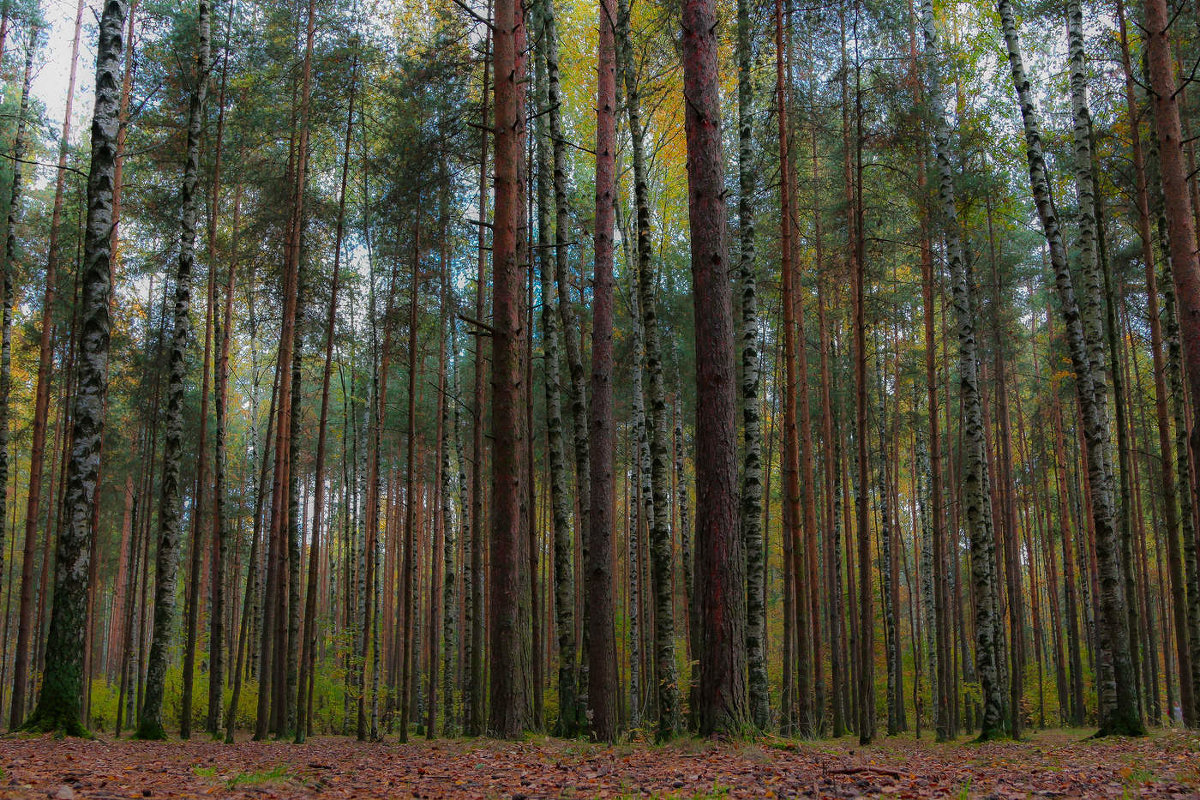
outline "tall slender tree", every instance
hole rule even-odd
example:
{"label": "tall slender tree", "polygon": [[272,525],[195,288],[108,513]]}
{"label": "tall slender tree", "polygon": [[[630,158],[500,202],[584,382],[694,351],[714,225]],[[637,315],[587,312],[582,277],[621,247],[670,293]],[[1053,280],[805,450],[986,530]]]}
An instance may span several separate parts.
{"label": "tall slender tree", "polygon": [[492,255],[493,273],[492,388],[493,474],[489,573],[490,693],[489,733],[506,739],[517,736],[529,725],[529,708],[521,647],[520,592],[524,445],[521,356],[525,331],[522,299],[527,258],[525,207],[525,14],[520,0],[495,0],[494,59],[495,217]]}
{"label": "tall slender tree", "polygon": [[[474,378],[472,404],[472,435],[470,489],[471,506],[470,513],[472,537],[469,542],[470,554],[466,570],[469,601],[464,600],[469,611],[465,616],[469,631],[464,657],[467,662],[464,678],[464,694],[466,698],[465,731],[468,735],[481,735],[485,728],[484,652],[486,623],[484,616],[486,579],[484,572],[484,479],[485,444],[484,440],[486,367],[482,338],[477,336],[474,356]],[[481,131],[478,191],[480,216],[477,235],[476,316],[482,321],[486,307],[487,232],[485,223],[488,201],[488,155],[489,81],[493,50],[493,25],[489,24],[485,33],[482,63],[483,68],[481,96]],[[488,1],[488,16],[491,21],[493,2]]]}
{"label": "tall slender tree", "polygon": [[753,72],[755,59],[755,41],[749,0],[739,0],[737,7],[738,127],[738,204],[739,250],[738,278],[741,292],[741,383],[740,392],[743,440],[741,491],[739,518],[747,561],[747,652],[749,667],[749,695],[751,720],[759,730],[767,730],[770,718],[766,649],[766,565],[763,543],[762,424],[759,414],[760,371],[757,275],[755,240],[756,169],[753,130],[755,91]]}
{"label": "tall slender tree", "polygon": [[[1179,511],[1178,495],[1180,490],[1187,491],[1187,486],[1180,486],[1176,476],[1175,459],[1171,458],[1172,436],[1158,283],[1157,263],[1150,208],[1150,197],[1141,127],[1135,125],[1131,133],[1130,150],[1134,169],[1137,224],[1146,276],[1147,318],[1150,327],[1157,429],[1159,443],[1161,492],[1164,527],[1163,533],[1168,553],[1168,573],[1170,577],[1171,615],[1175,637],[1175,654],[1180,676],[1179,695],[1182,716],[1185,724],[1194,725],[1196,718],[1193,681],[1186,680],[1192,673],[1189,639],[1189,620],[1200,627],[1200,619],[1193,619],[1187,609],[1187,598],[1180,533],[1183,529]],[[1117,11],[1126,106],[1130,118],[1136,117],[1139,111],[1124,2],[1118,0]]]}
{"label": "tall slender tree", "polygon": [[696,353],[696,487],[697,494],[695,596],[702,624],[699,660],[699,728],[701,735],[728,734],[739,732],[748,720],[746,676],[744,552],[737,528],[738,511],[736,421],[736,387],[732,293],[728,278],[727,235],[715,3],[711,0],[683,0],[682,13],[685,119]]}
{"label": "tall slender tree", "polygon": [[[678,681],[675,662],[674,575],[674,556],[671,531],[669,438],[670,434],[656,293],[657,273],[654,265],[651,237],[651,207],[646,152],[646,124],[641,111],[642,88],[633,54],[633,44],[629,28],[629,3],[619,0],[619,45],[621,81],[625,89],[625,106],[631,135],[636,219],[636,302],[643,341],[647,435],[649,450],[649,491],[641,490],[647,494],[650,564],[653,599],[653,621],[655,693],[654,698],[658,716],[658,737],[663,740],[674,736],[680,726]],[[757,401],[747,400],[757,414]]]}
{"label": "tall slender tree", "polygon": [[[998,7],[1012,76],[1023,121],[1032,192],[1049,249],[1052,269],[1065,323],[1086,447],[1091,517],[1095,528],[1095,549],[1100,583],[1097,625],[1100,709],[1100,734],[1142,735],[1145,731],[1137,704],[1137,683],[1135,679],[1117,534],[1118,515],[1113,490],[1113,471],[1110,462],[1106,380],[1104,376],[1103,341],[1098,341],[1103,301],[1096,274],[1094,226],[1089,246],[1088,223],[1081,228],[1082,269],[1084,280],[1083,302],[1079,302],[1060,226],[1050,194],[1039,121],[1019,42],[1011,0],[999,0]],[[1086,94],[1081,96],[1083,75],[1073,78],[1073,108],[1076,121],[1076,161],[1078,193],[1084,203],[1095,192],[1086,177],[1091,174],[1090,149],[1086,135],[1079,129],[1081,114],[1086,114]]]}
{"label": "tall slender tree", "polygon": [[[14,273],[16,266],[18,239],[17,226],[21,223],[22,211],[23,170],[28,143],[27,131],[34,61],[40,29],[35,20],[30,26],[25,52],[23,75],[15,134],[11,153],[12,171],[4,248],[0,265],[0,554],[3,551],[9,528],[8,513],[10,442],[11,357],[14,306],[16,301]],[[25,712],[26,691],[29,669],[29,649],[32,619],[32,572],[37,513],[36,504],[27,516],[22,579],[22,589],[12,710],[9,727],[18,728]],[[40,425],[43,445],[46,412],[44,408]],[[48,397],[48,379],[44,390]],[[36,493],[31,481],[30,491]],[[44,318],[43,331],[47,327]],[[34,527],[30,531],[30,519]]]}
{"label": "tall slender tree", "polygon": [[60,529],[55,550],[54,593],[46,651],[46,665],[37,706],[24,727],[30,730],[56,730],[79,736],[86,731],[80,720],[80,701],[83,680],[82,665],[88,569],[94,532],[92,511],[99,465],[99,443],[103,432],[105,397],[107,393],[110,322],[112,197],[118,123],[120,63],[124,46],[124,25],[128,4],[122,0],[105,0],[100,19],[95,82],[96,92],[91,129],[91,161],[87,192],[88,201],[80,289],[79,323],[82,334],[75,366],[72,449],[66,467],[64,502],[64,526]]}
{"label": "tall slender tree", "polygon": [[346,127],[343,149],[334,244],[334,253],[325,331],[325,351],[321,382],[321,395],[314,469],[312,528],[300,666],[298,719],[295,734],[298,744],[305,740],[311,720],[306,700],[311,690],[309,685],[314,679],[316,644],[315,640],[321,540],[321,528],[324,523],[325,503],[325,475],[330,389],[341,273],[342,240],[344,235],[347,193],[358,75],[358,49],[353,54],[348,93]]}
{"label": "tall slender tree", "polygon": [[[549,121],[540,116],[537,122],[537,195],[538,266],[542,301],[542,327],[547,443],[554,584],[554,616],[557,633],[559,714],[555,732],[568,738],[578,731],[575,620],[575,571],[563,425],[559,320],[559,306],[563,301],[553,284],[559,226],[566,220],[550,219],[556,180],[554,150],[559,147],[552,139]],[[552,41],[554,20],[550,0],[538,5],[542,46],[536,50],[539,106],[549,108],[548,50],[558,44]]]}
{"label": "tall slender tree", "polygon": [[180,253],[175,278],[173,329],[170,353],[168,398],[164,440],[165,444],[158,525],[155,578],[154,628],[147,667],[146,690],[136,734],[141,739],[165,739],[162,715],[169,642],[172,633],[181,528],[182,500],[180,492],[180,475],[183,452],[183,412],[188,350],[191,327],[189,315],[197,222],[197,189],[204,106],[210,69],[210,2],[198,0],[198,45],[187,119],[187,142],[182,187]]}
{"label": "tall slender tree", "polygon": [[783,458],[784,497],[783,534],[787,540],[785,552],[792,556],[784,568],[790,571],[795,594],[792,617],[786,620],[795,641],[795,699],[802,736],[811,734],[813,725],[811,703],[811,628],[808,618],[809,581],[800,573],[803,564],[800,471],[800,438],[797,427],[799,411],[797,405],[797,349],[802,346],[797,344],[795,276],[792,195],[795,189],[790,168],[790,132],[788,120],[788,97],[786,88],[785,19],[782,0],[775,0],[776,94],[780,164],[780,260],[783,329],[784,389]]}
{"label": "tall slender tree", "polygon": [[972,286],[963,255],[962,232],[958,215],[953,167],[954,160],[941,71],[937,29],[930,0],[922,0],[921,15],[927,59],[926,80],[935,129],[934,137],[942,226],[947,245],[959,356],[959,390],[963,413],[963,493],[966,519],[970,539],[977,670],[982,696],[982,714],[979,721],[980,741],[1002,736],[1003,698],[996,661],[997,641],[1002,635],[995,600],[995,577],[990,566],[994,563],[990,495],[987,486],[983,416],[979,383],[979,367]]}
{"label": "tall slender tree", "polygon": [[[229,545],[229,531],[225,528],[227,513],[226,497],[221,496],[226,489],[228,370],[230,332],[233,316],[233,289],[235,282],[236,253],[231,253],[227,272],[223,310],[217,307],[217,219],[220,206],[220,163],[226,116],[225,104],[229,67],[229,45],[232,33],[233,14],[231,9],[227,17],[218,102],[217,142],[212,191],[210,201],[207,251],[210,271],[210,302],[213,318],[214,372],[213,376],[215,417],[213,466],[212,545],[210,549],[209,683],[206,729],[214,738],[218,735],[225,674],[225,579]],[[239,182],[234,205],[235,210],[233,240],[236,248],[241,186]]]}
{"label": "tall slender tree", "polygon": [[[1196,251],[1195,199],[1189,192],[1189,168],[1184,156],[1184,141],[1173,53],[1169,30],[1171,15],[1164,0],[1147,0],[1144,6],[1147,59],[1160,163],[1164,214],[1169,243],[1170,265],[1183,355],[1194,418],[1200,406],[1200,259]],[[1200,581],[1195,576],[1197,571],[1196,546],[1188,541],[1185,525],[1184,536],[1185,561],[1193,573],[1188,576],[1191,625],[1191,674],[1193,702],[1200,696],[1200,643],[1196,640],[1200,627],[1200,606],[1193,597],[1200,594]],[[1200,463],[1200,425],[1193,424],[1190,445],[1192,463]],[[1188,487],[1187,460],[1182,452],[1177,455],[1181,466],[1179,473],[1184,495]],[[1194,500],[1190,505],[1193,510],[1197,504]]]}
{"label": "tall slender tree", "polygon": [[596,173],[591,380],[587,419],[589,454],[590,507],[585,579],[588,613],[588,706],[593,737],[601,741],[614,741],[617,734],[617,676],[613,628],[613,438],[614,434],[612,374],[613,368],[613,242],[616,205],[616,106],[617,98],[615,26],[618,12],[613,0],[600,0],[596,126]]}

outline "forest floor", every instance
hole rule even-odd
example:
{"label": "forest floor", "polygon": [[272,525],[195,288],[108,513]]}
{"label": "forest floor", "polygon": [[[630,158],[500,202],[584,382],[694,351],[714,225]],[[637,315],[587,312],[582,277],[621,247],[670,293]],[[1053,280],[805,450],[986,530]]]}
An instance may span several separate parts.
{"label": "forest floor", "polygon": [[230,746],[200,738],[153,743],[105,738],[81,740],[0,736],[0,799],[113,800],[120,798],[429,798],[452,797],[509,800],[552,798],[899,797],[996,798],[1200,798],[1200,735],[1163,730],[1143,740],[1086,740],[1086,730],[1039,731],[1023,742],[933,744],[929,738],[894,737],[862,749],[852,738],[808,743],[777,739],[719,744],[687,739],[664,746],[637,744],[609,746],[543,738],[514,743],[485,740],[447,740],[365,744],[338,737],[317,737],[304,744],[242,741]]}

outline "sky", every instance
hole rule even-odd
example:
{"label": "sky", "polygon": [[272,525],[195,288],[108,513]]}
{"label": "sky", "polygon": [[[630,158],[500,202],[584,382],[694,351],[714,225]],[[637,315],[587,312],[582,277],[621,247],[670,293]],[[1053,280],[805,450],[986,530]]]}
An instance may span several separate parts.
{"label": "sky", "polygon": [[[77,0],[41,0],[42,15],[48,26],[35,67],[33,94],[45,105],[47,121],[56,133],[61,131],[70,67],[70,59],[74,21],[77,8]],[[81,36],[74,116],[76,123],[90,111],[94,76],[87,66],[94,64],[95,54],[94,38],[98,9],[91,0],[85,0],[83,19],[84,30]],[[19,33],[14,30],[10,36],[10,52],[14,52],[18,45]],[[79,126],[74,124],[71,138],[78,138]]]}

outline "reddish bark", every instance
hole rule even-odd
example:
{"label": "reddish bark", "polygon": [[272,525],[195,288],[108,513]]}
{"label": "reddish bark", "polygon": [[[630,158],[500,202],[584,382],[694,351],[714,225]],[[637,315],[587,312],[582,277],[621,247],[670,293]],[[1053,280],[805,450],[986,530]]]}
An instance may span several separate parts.
{"label": "reddish bark", "polygon": [[523,421],[521,351],[524,334],[522,300],[527,259],[524,208],[525,204],[524,13],[521,0],[496,0],[494,23],[495,62],[494,119],[495,153],[494,177],[492,382],[493,478],[489,576],[490,692],[489,732],[504,739],[518,736],[527,726],[528,712],[523,669],[519,591],[521,576]]}
{"label": "reddish bark", "polygon": [[590,448],[590,507],[585,578],[589,612],[588,652],[589,672],[588,694],[593,736],[602,741],[614,741],[617,730],[617,680],[613,628],[614,606],[612,580],[613,566],[613,325],[613,235],[616,207],[616,94],[615,3],[611,0],[600,0],[598,59],[594,255],[591,398],[588,408],[588,429]]}
{"label": "reddish bark", "polygon": [[739,732],[748,720],[744,623],[744,560],[738,528],[736,389],[732,292],[728,277],[727,232],[719,86],[717,26],[714,0],[684,0],[682,11],[685,118],[695,333],[697,405],[696,428],[696,595],[703,624],[699,663],[699,727],[701,735]]}

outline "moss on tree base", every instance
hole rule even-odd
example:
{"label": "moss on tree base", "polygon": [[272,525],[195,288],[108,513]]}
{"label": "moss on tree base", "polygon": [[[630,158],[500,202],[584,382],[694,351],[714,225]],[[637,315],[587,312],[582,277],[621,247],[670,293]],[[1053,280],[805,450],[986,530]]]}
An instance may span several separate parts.
{"label": "moss on tree base", "polygon": [[41,734],[52,733],[59,737],[93,738],[93,734],[79,721],[77,714],[65,709],[45,711],[40,707],[18,729],[24,732]]}
{"label": "moss on tree base", "polygon": [[166,732],[161,723],[155,720],[141,719],[133,736],[133,739],[147,741],[161,741],[167,738]]}
{"label": "moss on tree base", "polygon": [[1089,738],[1094,739],[1106,738],[1112,736],[1122,736],[1139,738],[1149,735],[1145,726],[1140,720],[1111,720],[1103,726]]}

